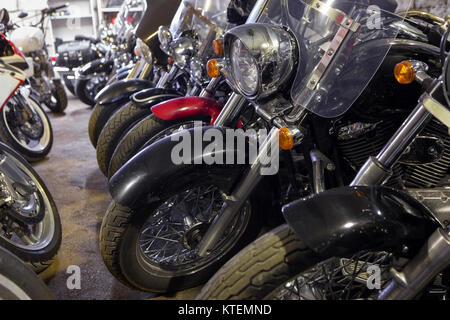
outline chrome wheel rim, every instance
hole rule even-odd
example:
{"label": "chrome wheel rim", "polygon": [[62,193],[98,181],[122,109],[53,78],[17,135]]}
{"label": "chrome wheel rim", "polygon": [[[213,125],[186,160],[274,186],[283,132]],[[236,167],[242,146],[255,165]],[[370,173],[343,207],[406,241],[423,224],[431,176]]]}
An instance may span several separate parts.
{"label": "chrome wheel rim", "polygon": [[[45,113],[35,101],[28,97],[26,98],[27,104],[25,107],[30,114],[32,119],[29,120],[19,125],[15,124],[13,119],[15,117],[12,103],[19,103],[16,98],[12,97],[8,103],[3,107],[3,119],[9,134],[17,143],[27,150],[34,152],[43,152],[48,146],[51,139],[51,129],[50,124],[45,115]],[[26,134],[24,128],[29,128],[34,125],[38,126],[38,122],[42,127],[42,133],[38,136],[34,137],[30,134]]]}
{"label": "chrome wheel rim", "polygon": [[107,84],[108,78],[106,74],[107,73],[101,73],[96,75],[86,83],[85,91],[90,99],[94,100],[96,96],[101,89]]}
{"label": "chrome wheel rim", "polygon": [[[1,212],[0,229],[0,238],[17,247],[27,250],[37,251],[47,247],[54,237],[55,227],[55,222],[53,209],[49,197],[36,177],[33,173],[12,154],[1,148],[0,151],[0,173],[10,178],[11,180],[35,187],[34,200],[38,202],[37,206],[44,206],[45,210],[44,218],[41,222],[32,225],[20,224],[11,221],[7,214]],[[12,210],[4,205],[0,209],[1,210]],[[37,193],[41,195],[42,204],[41,202]]]}
{"label": "chrome wheel rim", "polygon": [[264,298],[268,300],[342,300],[371,299],[377,296],[379,290],[369,288],[368,281],[371,274],[367,271],[369,266],[378,266],[380,269],[380,275],[381,287],[384,287],[390,279],[389,270],[392,264],[392,255],[385,252],[361,252],[349,258],[332,258],[322,262],[303,272],[284,283]]}
{"label": "chrome wheel rim", "polygon": [[211,253],[205,258],[197,256],[195,246],[200,241],[202,236],[218,213],[224,202],[222,194],[218,188],[213,186],[200,186],[180,193],[170,198],[157,208],[147,220],[139,232],[138,246],[140,255],[146,263],[161,270],[181,273],[201,269],[218,260],[232,248],[240,238],[247,227],[250,215],[250,207],[249,202],[244,206],[238,216],[228,228],[222,238]]}

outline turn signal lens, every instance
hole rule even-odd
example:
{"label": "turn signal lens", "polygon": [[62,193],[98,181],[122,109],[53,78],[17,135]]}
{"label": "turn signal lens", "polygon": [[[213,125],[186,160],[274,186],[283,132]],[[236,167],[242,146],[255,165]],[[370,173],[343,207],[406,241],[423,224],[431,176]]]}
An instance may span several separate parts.
{"label": "turn signal lens", "polygon": [[413,68],[410,62],[408,61],[404,61],[400,63],[399,63],[395,66],[394,73],[396,80],[401,84],[409,84],[413,82],[415,78],[415,73]]}
{"label": "turn signal lens", "polygon": [[291,150],[294,146],[294,141],[292,133],[286,128],[284,127],[279,130],[279,145],[282,150]]}
{"label": "turn signal lens", "polygon": [[219,56],[222,56],[224,51],[223,46],[222,40],[218,39],[217,39],[213,41],[213,49],[215,54]]}
{"label": "turn signal lens", "polygon": [[169,65],[173,65],[174,63],[174,59],[171,57],[168,58],[168,63]]}
{"label": "turn signal lens", "polygon": [[220,67],[218,61],[214,59],[212,59],[208,61],[207,66],[207,71],[208,75],[212,78],[218,78],[220,75]]}
{"label": "turn signal lens", "polygon": [[141,57],[141,55],[140,51],[137,46],[136,46],[134,50],[134,52],[137,57]]}

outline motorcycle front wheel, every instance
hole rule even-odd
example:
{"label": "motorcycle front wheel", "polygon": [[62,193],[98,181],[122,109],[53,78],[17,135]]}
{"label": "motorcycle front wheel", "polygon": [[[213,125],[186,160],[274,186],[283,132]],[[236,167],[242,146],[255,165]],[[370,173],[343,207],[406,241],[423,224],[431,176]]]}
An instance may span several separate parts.
{"label": "motorcycle front wheel", "polygon": [[223,263],[244,246],[255,238],[261,227],[260,221],[257,217],[256,201],[249,201],[242,207],[241,211],[228,228],[216,246],[207,257],[199,257],[196,253],[196,247],[224,203],[222,191],[213,185],[198,184],[182,191],[164,192],[167,196],[162,200],[133,209],[112,202],[103,220],[101,229],[100,244],[102,256],[106,265],[112,274],[121,282],[133,288],[150,292],[173,292],[197,286],[207,281],[220,267]]}
{"label": "motorcycle front wheel", "polygon": [[44,183],[28,162],[6,145],[0,143],[0,184],[2,192],[0,199],[3,203],[0,209],[0,246],[7,249],[32,266],[36,272],[41,272],[51,265],[58,250],[61,242],[62,234],[61,221],[54,200]]}
{"label": "motorcycle front wheel", "polygon": [[[296,234],[285,224],[263,235],[245,248],[224,265],[208,282],[196,298],[200,300],[227,300],[231,299],[262,300],[347,300],[375,299],[381,290],[391,279],[389,271],[393,265],[393,255],[383,251],[362,251],[347,257],[336,257],[328,259],[321,258],[305,246],[295,235]],[[380,289],[372,288],[368,285],[372,274],[369,266],[377,266],[380,271]]]}
{"label": "motorcycle front wheel", "polygon": [[49,100],[45,101],[45,105],[53,112],[58,113],[63,113],[66,108],[67,108],[68,102],[67,94],[65,90],[64,86],[61,81],[52,81],[53,86],[52,87],[52,94]]}
{"label": "motorcycle front wheel", "polygon": [[2,141],[21,154],[27,161],[34,162],[44,159],[50,151],[53,143],[53,132],[51,124],[45,112],[37,101],[31,96],[25,97],[19,93],[12,96],[0,112],[0,140]]}
{"label": "motorcycle front wheel", "polygon": [[32,269],[17,257],[3,248],[0,247],[0,300],[55,300],[54,296],[42,280],[34,273]]}
{"label": "motorcycle front wheel", "polygon": [[79,79],[76,81],[75,90],[76,95],[83,103],[93,107],[95,106],[95,98],[98,93],[107,85],[109,76],[105,73],[100,73],[95,75],[91,78],[83,79]]}

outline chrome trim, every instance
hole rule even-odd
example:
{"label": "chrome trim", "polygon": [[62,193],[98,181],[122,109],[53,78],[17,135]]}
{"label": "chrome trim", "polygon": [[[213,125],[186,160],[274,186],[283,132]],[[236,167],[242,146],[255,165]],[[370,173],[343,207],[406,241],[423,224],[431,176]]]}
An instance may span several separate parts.
{"label": "chrome trim", "polygon": [[[232,81],[232,86],[241,94],[250,100],[254,100],[266,97],[278,91],[283,84],[290,78],[294,69],[297,57],[297,46],[295,38],[287,31],[283,27],[267,24],[247,24],[234,28],[227,33],[224,38],[225,73],[229,75],[228,80]],[[231,50],[235,41],[241,41],[249,52],[257,66],[258,70],[258,85],[254,93],[244,94],[239,81],[239,75],[234,74],[233,69],[233,62],[231,56]]]}

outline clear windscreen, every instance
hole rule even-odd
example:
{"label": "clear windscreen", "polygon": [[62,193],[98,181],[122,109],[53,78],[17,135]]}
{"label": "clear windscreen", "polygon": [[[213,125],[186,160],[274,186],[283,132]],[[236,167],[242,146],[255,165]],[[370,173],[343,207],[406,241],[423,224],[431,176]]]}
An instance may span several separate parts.
{"label": "clear windscreen", "polygon": [[221,1],[215,0],[183,0],[172,20],[170,30],[175,39],[183,32],[190,30],[194,31],[198,34],[201,41],[206,40],[211,31],[215,31],[220,34],[229,28],[227,20],[227,9],[230,1],[228,0]]}
{"label": "clear windscreen", "polygon": [[392,39],[397,37],[398,31],[396,25],[404,19],[396,13],[399,9],[404,10],[410,7],[409,0],[402,1],[401,6],[394,0],[326,0],[322,1],[310,0],[274,0],[268,2],[259,19],[258,23],[270,23],[287,27],[296,38],[299,48],[299,60],[297,72],[291,91],[291,99],[295,106],[301,106],[322,117],[331,118],[341,115],[347,111],[364,90],[378,69],[391,47]]}

